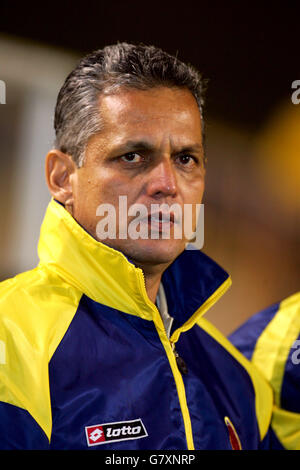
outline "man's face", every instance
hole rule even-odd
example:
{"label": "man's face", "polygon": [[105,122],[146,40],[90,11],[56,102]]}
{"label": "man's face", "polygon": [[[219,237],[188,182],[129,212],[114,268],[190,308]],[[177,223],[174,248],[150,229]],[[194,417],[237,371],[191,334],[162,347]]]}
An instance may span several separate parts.
{"label": "man's face", "polygon": [[[195,99],[187,89],[158,87],[146,91],[131,89],[123,89],[115,94],[102,96],[99,102],[99,111],[104,125],[102,131],[90,139],[87,146],[83,168],[76,169],[72,182],[73,188],[73,217],[93,236],[99,240],[97,232],[97,225],[101,218],[96,215],[98,207],[102,204],[112,204],[116,211],[116,236],[111,239],[99,239],[104,243],[120,251],[138,265],[153,264],[169,264],[184,250],[186,241],[184,237],[174,238],[175,223],[171,214],[170,235],[167,239],[162,237],[167,222],[159,221],[159,215],[153,216],[152,222],[158,236],[152,240],[150,229],[151,218],[142,219],[141,224],[146,224],[149,236],[145,239],[119,238],[119,196],[126,196],[128,209],[134,204],[143,204],[150,212],[152,204],[179,204],[184,215],[184,204],[201,204],[204,188],[204,158],[202,144],[202,134],[200,113]],[[137,215],[126,217],[127,227]]]}

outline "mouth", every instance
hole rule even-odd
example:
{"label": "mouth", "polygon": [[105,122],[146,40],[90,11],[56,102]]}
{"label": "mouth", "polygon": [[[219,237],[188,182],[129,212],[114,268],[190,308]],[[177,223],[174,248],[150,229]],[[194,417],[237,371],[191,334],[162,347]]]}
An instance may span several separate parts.
{"label": "mouth", "polygon": [[168,213],[164,213],[160,211],[161,212],[153,213],[149,214],[148,218],[148,222],[161,223],[161,224],[170,223],[172,224],[177,223],[177,220],[175,220],[175,216],[173,212]]}
{"label": "mouth", "polygon": [[[161,238],[165,239],[182,238],[182,215],[178,211],[165,209],[161,208],[156,210],[153,207],[153,210],[148,209],[146,214],[138,208],[136,212],[140,211],[140,215],[130,220],[128,227],[129,236],[134,239],[138,238],[147,239],[154,239],[156,240]],[[138,232],[139,237],[136,236]]]}
{"label": "mouth", "polygon": [[155,233],[171,237],[170,233],[173,233],[173,229],[178,225],[179,221],[175,214],[172,212],[165,212],[159,211],[161,212],[156,212],[149,214],[148,219],[148,228],[154,238],[156,238]]}

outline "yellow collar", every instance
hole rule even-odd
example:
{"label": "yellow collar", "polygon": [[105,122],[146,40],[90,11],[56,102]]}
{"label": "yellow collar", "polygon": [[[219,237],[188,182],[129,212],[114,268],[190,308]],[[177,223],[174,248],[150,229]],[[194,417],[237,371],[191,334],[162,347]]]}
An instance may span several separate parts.
{"label": "yellow collar", "polygon": [[151,321],[156,308],[147,296],[142,269],[136,267],[120,252],[96,240],[83,229],[61,204],[52,199],[48,206],[42,226],[38,248],[40,263],[51,267],[65,279],[93,300],[129,314],[137,315]]}
{"label": "yellow collar", "polygon": [[[150,300],[146,292],[144,276],[142,270],[136,267],[120,252],[96,240],[83,229],[61,204],[52,199],[48,206],[41,230],[38,252],[40,259],[40,265],[45,265],[60,275],[65,280],[93,300],[97,302],[126,313],[140,317],[146,320],[152,320],[163,328],[163,324],[159,313],[156,307]],[[184,251],[169,267],[164,273],[162,279],[169,307],[177,327],[188,329],[221,297],[231,284],[230,278],[226,272],[207,256],[199,251]]]}

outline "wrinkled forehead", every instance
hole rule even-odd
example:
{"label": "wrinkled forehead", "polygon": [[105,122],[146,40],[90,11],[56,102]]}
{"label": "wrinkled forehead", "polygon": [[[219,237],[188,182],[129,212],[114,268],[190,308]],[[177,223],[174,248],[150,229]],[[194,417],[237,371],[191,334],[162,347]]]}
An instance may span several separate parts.
{"label": "wrinkled forehead", "polygon": [[200,112],[196,100],[189,90],[182,88],[175,88],[160,87],[148,90],[121,90],[120,92],[108,95],[102,95],[99,101],[99,112],[102,123],[102,130],[107,133],[115,134],[119,134],[121,140],[129,133],[133,134],[136,140],[141,140],[145,141],[155,136],[166,139],[169,137],[178,138],[181,133],[183,139],[191,138],[201,140],[202,125]]}
{"label": "wrinkled forehead", "polygon": [[90,139],[87,148],[87,154],[94,150],[97,154],[105,150],[110,153],[124,153],[138,151],[153,153],[160,151],[171,153],[184,151],[199,152],[203,150],[201,118],[197,103],[192,94],[185,89],[184,90],[163,89],[144,91],[132,91],[105,96],[99,103],[99,114],[101,121],[101,131]]}

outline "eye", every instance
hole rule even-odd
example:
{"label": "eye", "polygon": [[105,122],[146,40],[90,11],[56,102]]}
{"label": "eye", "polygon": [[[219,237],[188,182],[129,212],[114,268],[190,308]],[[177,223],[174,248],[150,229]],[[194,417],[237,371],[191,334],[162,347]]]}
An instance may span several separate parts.
{"label": "eye", "polygon": [[126,154],[121,157],[121,160],[127,163],[139,163],[142,159],[142,158],[139,154],[135,152],[131,152],[131,153]]}
{"label": "eye", "polygon": [[189,167],[197,164],[198,162],[198,160],[194,157],[192,155],[186,154],[181,154],[183,155],[179,155],[177,158],[180,164],[184,165],[185,166],[189,166]]}

